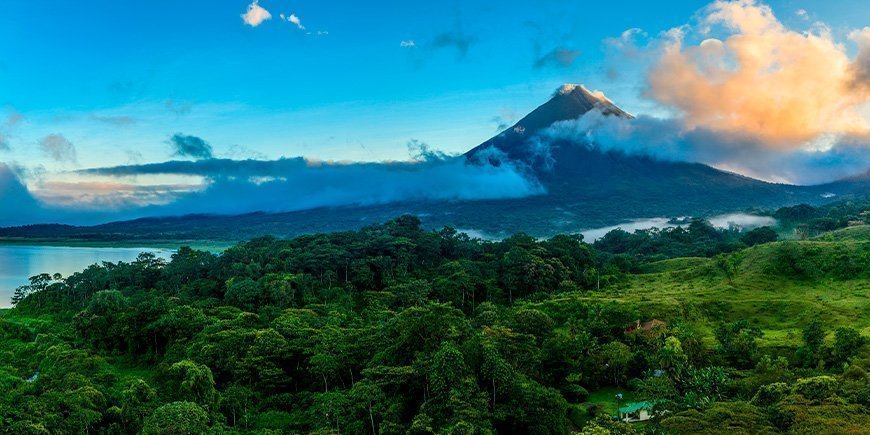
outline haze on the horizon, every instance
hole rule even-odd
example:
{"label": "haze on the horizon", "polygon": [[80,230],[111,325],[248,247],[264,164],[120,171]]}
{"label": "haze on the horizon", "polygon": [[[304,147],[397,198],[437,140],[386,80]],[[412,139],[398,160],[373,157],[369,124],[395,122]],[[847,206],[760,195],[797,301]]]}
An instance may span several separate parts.
{"label": "haze on the horizon", "polygon": [[153,1],[134,5],[100,0],[83,5],[36,0],[0,4],[0,129],[0,221],[0,225],[49,221],[86,222],[149,214],[275,211],[330,205],[426,199],[496,199],[542,194],[542,186],[518,163],[472,168],[455,157],[487,139],[547,100],[562,83],[583,83],[638,117],[632,120],[602,118],[594,113],[552,127],[540,138],[591,138],[603,148],[707,164],[765,180],[794,183],[820,183],[865,172],[870,166],[870,10],[863,2],[757,1],[671,2],[667,8],[643,1],[578,6],[556,1],[440,4],[288,1],[188,2]]}

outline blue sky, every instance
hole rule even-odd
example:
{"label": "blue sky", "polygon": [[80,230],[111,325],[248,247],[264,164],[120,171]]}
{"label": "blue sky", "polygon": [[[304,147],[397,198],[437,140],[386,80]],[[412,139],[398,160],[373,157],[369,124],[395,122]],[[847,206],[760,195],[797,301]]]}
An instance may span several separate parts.
{"label": "blue sky", "polygon": [[[629,74],[613,79],[607,77],[605,40],[633,27],[654,34],[687,22],[707,2],[674,2],[626,1],[615,7],[607,2],[528,1],[482,2],[364,2],[263,0],[258,4],[273,16],[255,28],[244,24],[240,15],[246,11],[247,1],[159,1],[137,2],[99,1],[65,2],[32,0],[24,2],[2,2],[0,15],[0,106],[23,115],[25,121],[7,133],[11,149],[1,160],[56,169],[157,161],[172,157],[167,138],[178,131],[209,140],[218,156],[236,157],[304,156],[335,160],[378,160],[407,158],[406,142],[413,138],[448,152],[461,152],[488,138],[497,128],[496,116],[513,121],[545,100],[560,82],[578,82],[600,90],[631,112],[653,111],[652,105],[639,97],[641,84]],[[836,31],[869,23],[868,10],[857,1],[827,2],[771,2],[782,21],[805,25],[795,11],[805,8]],[[61,134],[75,146],[77,163],[58,163],[42,154],[34,144],[49,133]],[[580,52],[570,65],[552,61],[535,66],[541,57],[555,49]],[[279,18],[279,14],[298,16],[305,30]],[[402,41],[414,41],[414,47],[401,47]]]}
{"label": "blue sky", "polygon": [[[374,202],[431,196],[432,177],[438,177],[439,198],[497,198],[540,193],[538,181],[523,176],[523,170],[475,172],[440,157],[415,166],[409,142],[453,155],[467,151],[546,101],[562,83],[580,83],[602,92],[624,109],[641,117],[624,126],[599,125],[591,118],[561,128],[559,136],[586,138],[594,128],[599,145],[671,159],[695,161],[770,181],[820,183],[864,171],[870,164],[870,14],[866,1],[756,0],[580,2],[551,0],[484,2],[380,2],[240,0],[118,2],[102,0],[70,2],[30,0],[0,2],[0,200],[30,204],[34,215],[50,216],[58,208],[135,216],[143,209],[178,212],[196,212],[213,198],[226,198],[224,210],[240,211],[238,199],[257,199],[245,207],[261,209],[274,198],[238,198],[222,191],[239,187],[221,173],[136,173],[141,166],[174,160],[221,159],[229,169],[245,158],[272,162],[292,174],[251,174],[241,181],[250,192],[278,192],[300,203],[325,205],[324,198]],[[412,161],[409,178],[389,167],[356,162]],[[124,175],[84,169],[133,165]],[[362,179],[377,179],[382,184],[357,191]],[[11,218],[29,222],[19,210]],[[310,167],[290,159],[303,156]],[[199,191],[208,201],[191,200]]]}

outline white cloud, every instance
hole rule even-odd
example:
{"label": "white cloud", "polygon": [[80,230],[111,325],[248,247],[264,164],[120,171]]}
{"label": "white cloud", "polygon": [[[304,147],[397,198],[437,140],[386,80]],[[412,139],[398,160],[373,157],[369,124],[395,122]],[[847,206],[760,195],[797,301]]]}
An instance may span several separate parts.
{"label": "white cloud", "polygon": [[809,18],[809,15],[807,11],[804,9],[799,9],[795,12],[797,16],[806,20],[810,19]]}
{"label": "white cloud", "polygon": [[294,24],[300,29],[304,30],[305,28],[301,23],[301,21],[299,17],[294,14],[291,14],[288,19],[288,21]]}
{"label": "white cloud", "polygon": [[[306,30],[305,26],[302,25],[301,20],[298,16],[292,13],[288,16],[282,13],[279,16],[281,20],[286,21],[290,23],[295,25],[299,30]],[[318,34],[322,34],[320,31]]]}
{"label": "white cloud", "polygon": [[403,39],[400,44],[401,47],[415,47],[416,45],[414,41],[412,40],[404,41]]}
{"label": "white cloud", "polygon": [[247,12],[241,15],[242,18],[245,24],[255,27],[259,26],[263,22],[272,18],[272,15],[265,9],[258,4],[258,0],[254,0],[247,8]]}

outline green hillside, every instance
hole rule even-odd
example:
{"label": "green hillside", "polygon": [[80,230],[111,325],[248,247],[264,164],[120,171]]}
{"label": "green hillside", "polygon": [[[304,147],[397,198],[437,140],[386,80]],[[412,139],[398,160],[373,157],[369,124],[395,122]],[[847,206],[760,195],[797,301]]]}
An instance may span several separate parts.
{"label": "green hillside", "polygon": [[[169,263],[144,254],[135,262],[95,266],[64,279],[41,275],[16,293],[14,309],[0,312],[0,431],[12,433],[573,433],[857,433],[867,430],[870,362],[870,241],[822,239],[765,243],[746,248],[737,235],[695,221],[687,230],[614,236],[594,247],[566,234],[543,241],[520,234],[498,242],[477,241],[453,230],[426,231],[417,219],[408,216],[355,232],[310,235],[290,240],[258,239],[229,248],[220,254],[181,248]],[[630,401],[655,403],[655,419],[632,424],[612,420],[612,413]],[[698,252],[703,256],[670,258],[674,252]]]}

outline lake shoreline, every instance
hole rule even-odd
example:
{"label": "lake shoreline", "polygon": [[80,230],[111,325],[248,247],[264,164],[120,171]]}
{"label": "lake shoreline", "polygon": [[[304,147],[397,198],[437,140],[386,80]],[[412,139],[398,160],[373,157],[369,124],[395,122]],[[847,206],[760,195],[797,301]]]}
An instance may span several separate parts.
{"label": "lake shoreline", "polygon": [[175,241],[161,240],[124,240],[118,241],[67,239],[57,238],[20,238],[0,237],[0,246],[71,247],[104,248],[132,248],[155,249],[176,250],[185,246],[195,249],[216,252],[222,251],[240,242],[196,240]]}
{"label": "lake shoreline", "polygon": [[36,245],[20,244],[0,245],[0,308],[8,307],[16,289],[29,283],[31,277],[42,274],[59,274],[66,277],[82,271],[95,264],[125,262],[129,263],[135,261],[141,253],[148,253],[169,262],[176,249],[141,247],[143,246],[126,247],[62,246]]}

